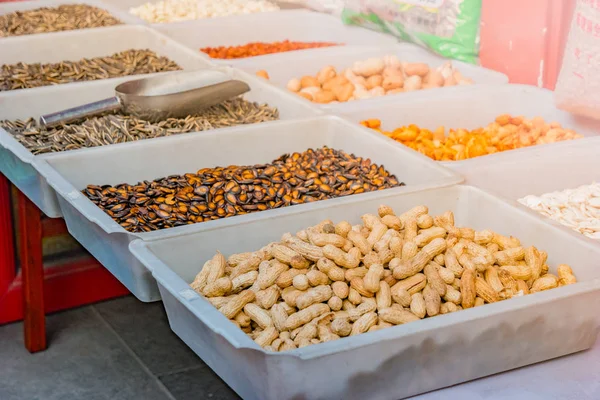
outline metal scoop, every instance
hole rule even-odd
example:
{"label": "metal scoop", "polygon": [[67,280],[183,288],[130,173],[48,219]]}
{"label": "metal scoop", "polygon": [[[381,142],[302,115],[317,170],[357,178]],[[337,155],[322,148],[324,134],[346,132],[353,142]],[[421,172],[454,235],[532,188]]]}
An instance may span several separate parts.
{"label": "metal scoop", "polygon": [[98,101],[51,114],[45,115],[40,118],[40,125],[46,127],[56,126],[109,111],[121,110],[125,113],[154,123],[172,117],[183,117],[194,114],[201,110],[250,91],[250,87],[244,82],[236,80],[231,80],[207,85],[207,74],[197,71],[168,74],[124,82],[115,87],[115,97]]}

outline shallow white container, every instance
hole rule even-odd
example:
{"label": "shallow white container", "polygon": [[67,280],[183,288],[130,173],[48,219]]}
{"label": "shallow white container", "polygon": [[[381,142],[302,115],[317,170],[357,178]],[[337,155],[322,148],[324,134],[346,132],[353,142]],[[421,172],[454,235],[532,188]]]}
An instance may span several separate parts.
{"label": "shallow white container", "polygon": [[[35,167],[58,193],[60,207],[70,233],[141,301],[159,300],[159,295],[154,278],[128,251],[128,243],[137,238],[152,240],[208,229],[218,226],[230,226],[256,219],[258,214],[273,215],[285,214],[288,209],[310,209],[315,203],[301,205],[145,233],[129,233],[79,191],[89,184],[107,184],[132,183],[196,171],[200,168],[233,165],[252,165],[271,161],[286,153],[326,146],[370,158],[373,162],[384,166],[407,186],[353,196],[358,197],[377,197],[386,192],[398,193],[462,182],[462,177],[422,156],[409,151],[381,136],[361,129],[351,123],[337,117],[322,117],[302,120],[269,122],[256,126],[237,127],[117,145],[56,154],[34,160]],[[334,205],[340,199],[331,199],[320,203]]]}
{"label": "shallow white container", "polygon": [[[177,335],[244,399],[268,400],[303,399],[380,399],[395,400],[587,349],[595,342],[600,322],[597,308],[600,304],[600,249],[554,228],[545,221],[476,188],[460,185],[399,195],[389,192],[384,196],[369,199],[345,198],[333,207],[321,203],[310,209],[290,209],[288,213],[274,217],[263,215],[257,220],[228,227],[221,227],[153,242],[134,241],[130,246],[132,253],[147,266],[157,280],[171,327]],[[440,316],[386,329],[281,353],[265,352],[207,301],[188,286],[205,261],[218,250],[226,254],[255,250],[272,241],[277,241],[283,233],[297,231],[327,218],[335,221],[346,220],[358,224],[361,214],[374,212],[380,204],[386,204],[401,212],[417,205],[426,204],[434,216],[450,209],[454,212],[457,225],[493,230],[506,235],[515,235],[526,245],[534,245],[549,252],[548,262],[552,270],[560,263],[570,263],[580,283],[574,285]]]}
{"label": "shallow white container", "polygon": [[[51,35],[28,35],[11,37],[0,40],[0,65],[7,64],[15,64],[19,62],[30,63],[56,63],[62,61],[76,61],[83,58],[102,57],[130,49],[150,49],[160,56],[164,56],[175,62],[184,70],[207,68],[215,65],[210,60],[194,51],[147,26],[141,25],[118,25],[99,29],[87,29],[75,31],[56,32]],[[86,82],[74,82],[61,85],[71,85],[80,84]],[[29,88],[17,90],[38,90],[41,88]],[[114,82],[115,78],[105,79]],[[136,78],[141,75],[131,75]]]}
{"label": "shallow white container", "polygon": [[[90,0],[34,0],[30,1],[17,1],[0,3],[0,15],[3,15],[19,11],[26,11],[36,9],[43,7],[48,7],[53,8],[61,5],[76,4],[84,4],[97,7],[105,10],[118,19],[124,24],[146,24],[146,22],[141,19],[110,4],[102,1]],[[55,33],[57,32],[50,32],[46,33],[34,34],[35,35],[42,35]],[[89,29],[103,29],[101,28],[86,28]],[[32,36],[30,35],[22,35],[25,36]],[[0,38],[1,40],[5,38]]]}
{"label": "shallow white container", "polygon": [[530,148],[525,157],[517,151],[507,152],[504,157],[493,162],[475,164],[476,159],[462,161],[460,165],[453,169],[463,174],[470,185],[476,186],[511,200],[517,200],[527,195],[540,195],[550,192],[578,187],[600,181],[600,137],[594,137],[557,143],[551,146],[538,146]]}
{"label": "shallow white container", "polygon": [[[379,119],[384,130],[390,131],[403,126],[414,124],[422,128],[434,130],[442,125],[446,130],[459,128],[472,129],[486,126],[494,121],[500,114],[508,114],[530,118],[540,116],[548,122],[560,122],[563,127],[572,129],[587,137],[593,137],[600,134],[600,121],[578,116],[558,109],[554,104],[553,92],[532,86],[517,84],[501,85],[461,86],[438,92],[433,96],[424,91],[408,98],[380,98],[368,103],[353,103],[338,114],[356,123],[369,119]],[[445,166],[457,170],[466,175],[470,173],[478,174],[482,167],[491,168],[506,157],[516,162],[520,161],[520,168],[528,168],[528,154],[535,149],[551,149],[556,146],[562,146],[566,141],[552,144],[542,145],[502,152],[461,161],[443,162]],[[544,177],[536,170],[536,176],[546,179],[551,179],[551,175]],[[470,182],[477,187],[478,183]]]}
{"label": "shallow white container", "polygon": [[[113,96],[115,86],[121,82],[137,79],[147,75],[138,75],[107,80],[103,80],[74,84],[42,87],[37,89],[35,97],[27,90],[0,92],[0,120],[26,119],[30,117],[37,118],[42,115]],[[10,133],[0,127],[0,171],[49,217],[58,217],[62,216],[54,190],[49,186],[32,164],[35,158],[48,156],[48,154],[35,156],[15,139]],[[252,90],[243,96],[250,101],[266,103],[278,108],[282,120],[309,117],[322,114],[320,110],[302,101],[292,94],[283,93],[270,85],[266,85],[262,79],[231,68],[222,68],[213,70],[203,70],[202,74],[206,76],[207,84],[224,80],[228,78],[240,79],[248,83]]]}
{"label": "shallow white container", "polygon": [[[262,13],[239,15],[228,17],[152,25],[155,29],[196,51],[206,47],[233,46],[245,45],[251,42],[272,42],[286,40],[308,42],[331,42],[346,45],[373,45],[394,44],[398,41],[392,36],[379,33],[363,28],[344,25],[340,19],[330,15],[304,10],[292,10],[279,13],[275,19],[271,13]],[[235,65],[244,59],[211,59],[214,63],[221,64]],[[265,56],[250,57],[254,60],[259,60]]]}
{"label": "shallow white container", "polygon": [[[334,66],[339,72],[352,66],[354,62],[387,55],[395,55],[403,62],[423,62],[428,64],[432,67],[437,67],[444,64],[447,60],[413,44],[405,43],[400,44],[373,46],[339,46],[326,48],[312,49],[296,52],[281,53],[239,60],[235,66],[253,74],[260,70],[266,70],[269,74],[271,83],[285,89],[290,79],[297,78],[307,75],[315,76],[324,67],[328,65]],[[476,84],[503,84],[508,82],[508,77],[504,74],[477,66],[453,60],[453,64],[465,77],[472,78]],[[441,88],[383,96],[383,98],[396,99],[411,99],[416,95],[425,93],[430,97],[434,98],[450,88]],[[352,106],[359,107],[363,106],[368,107],[371,102],[378,100],[374,99],[358,100],[351,102],[327,104],[320,106],[336,111],[341,111]]]}
{"label": "shallow white container", "polygon": [[[540,195],[550,192],[570,189],[600,181],[600,137],[596,137],[563,142],[547,146],[539,146],[528,149],[527,153],[512,151],[490,162],[481,162],[477,159],[462,161],[451,168],[466,177],[466,182],[471,185],[479,187],[515,202],[527,195]],[[585,240],[595,244],[600,247],[600,242],[586,237],[564,226],[558,222],[548,219],[552,223]],[[521,207],[528,208],[524,205],[517,203]]]}
{"label": "shallow white container", "polygon": [[[103,4],[108,4],[116,8],[120,9],[122,13],[129,13],[130,9],[138,7],[147,3],[156,3],[161,0],[102,0]],[[273,13],[279,13],[281,10],[286,12],[297,7],[292,6],[284,4],[278,4],[280,8],[280,11],[273,11]],[[230,17],[228,16],[224,16],[226,17],[207,18],[196,20],[199,21],[209,19],[220,19]],[[257,14],[266,14],[271,12],[263,12]],[[179,22],[170,22],[173,23],[181,23]],[[155,25],[161,25],[159,24],[152,24]],[[145,23],[149,22],[144,21]],[[273,3],[277,3],[276,1]]]}

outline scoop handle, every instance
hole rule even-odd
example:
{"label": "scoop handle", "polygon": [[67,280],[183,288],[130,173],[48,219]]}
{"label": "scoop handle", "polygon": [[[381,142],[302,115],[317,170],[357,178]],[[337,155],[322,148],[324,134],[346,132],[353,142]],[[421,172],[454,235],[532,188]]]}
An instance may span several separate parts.
{"label": "scoop handle", "polygon": [[120,109],[121,105],[117,97],[110,98],[90,103],[65,110],[54,113],[41,116],[39,122],[42,127],[50,128],[51,127],[68,123],[77,120],[106,112]]}

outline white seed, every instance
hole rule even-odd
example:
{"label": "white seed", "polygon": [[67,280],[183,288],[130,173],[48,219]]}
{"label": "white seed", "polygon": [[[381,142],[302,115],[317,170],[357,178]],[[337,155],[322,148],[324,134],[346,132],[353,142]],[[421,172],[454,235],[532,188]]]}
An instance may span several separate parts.
{"label": "white seed", "polygon": [[280,8],[271,1],[263,0],[165,0],[154,3],[149,2],[137,7],[129,9],[129,12],[151,23],[161,23],[208,18],[220,17],[237,14],[245,14],[269,11],[276,11]]}
{"label": "white seed", "polygon": [[519,202],[543,215],[552,219],[588,237],[595,239],[600,239],[600,183],[594,183],[590,185],[586,185],[573,189],[568,189],[544,194],[540,196],[530,195],[518,200]]}

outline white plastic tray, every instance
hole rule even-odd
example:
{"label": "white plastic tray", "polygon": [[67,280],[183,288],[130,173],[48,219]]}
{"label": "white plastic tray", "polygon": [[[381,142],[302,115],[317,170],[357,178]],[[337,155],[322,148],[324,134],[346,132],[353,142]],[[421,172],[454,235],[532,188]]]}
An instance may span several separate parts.
{"label": "white plastic tray", "polygon": [[[132,8],[138,7],[147,3],[155,3],[159,0],[102,0],[103,3],[112,5],[116,8],[120,9],[124,13],[129,13],[129,10]],[[290,9],[295,7],[283,6],[280,3],[280,10],[286,12]],[[226,17],[220,17],[216,18],[210,18],[200,19],[197,21],[208,19],[217,19],[228,18]],[[279,13],[280,11],[273,11],[273,13]],[[181,22],[173,22],[173,24],[179,23]],[[155,25],[161,25],[159,24],[152,24]],[[263,12],[264,14],[269,12]]]}
{"label": "white plastic tray", "polygon": [[[244,45],[251,42],[270,42],[288,40],[293,41],[316,42],[332,42],[347,45],[380,45],[397,43],[396,39],[392,36],[379,33],[363,28],[344,25],[340,19],[333,16],[305,10],[292,10],[278,13],[276,19],[269,13],[260,13],[240,15],[221,18],[152,25],[155,29],[196,51],[206,47],[231,46]],[[224,60],[220,59],[210,59],[216,63],[221,64],[236,65],[241,59]],[[265,56],[251,57],[257,60]]]}
{"label": "white plastic tray", "polygon": [[[65,85],[43,87],[36,90],[36,96],[31,96],[31,92],[27,90],[10,91],[0,93],[0,120],[26,119],[30,117],[37,118],[42,115],[109,97],[114,95],[114,88],[118,83],[143,77],[141,75],[112,79]],[[0,128],[0,171],[49,217],[58,217],[62,216],[54,190],[50,188],[32,164],[35,156],[4,130]],[[244,96],[247,100],[267,103],[279,109],[281,120],[315,116],[323,113],[316,108],[302,101],[292,94],[282,93],[277,89],[265,84],[263,80],[240,71],[228,68],[203,71],[209,82],[222,80],[227,76],[247,82],[252,90]]]}
{"label": "white plastic tray", "polygon": [[[195,171],[204,167],[246,165],[268,162],[286,153],[327,146],[370,158],[375,163],[382,164],[408,186],[354,196],[376,197],[386,192],[398,193],[432,187],[450,185],[461,182],[462,178],[423,156],[407,151],[401,146],[377,134],[358,128],[353,124],[337,117],[323,117],[304,120],[268,122],[259,125],[229,128],[218,131],[211,131],[116,145],[109,148],[99,148],[61,153],[34,160],[35,167],[58,193],[60,207],[70,233],[127,287],[141,301],[159,300],[156,284],[149,273],[127,250],[129,242],[137,238],[152,240],[208,229],[217,226],[230,226],[257,218],[258,214],[277,215],[287,212],[285,208],[139,234],[129,233],[80,192],[88,184],[106,184],[131,183]],[[287,207],[288,208],[310,209],[316,203]],[[319,203],[335,205],[338,198]]]}
{"label": "white plastic tray", "polygon": [[[490,162],[481,163],[476,158],[459,163],[452,168],[465,176],[468,184],[479,187],[510,200],[515,201],[527,195],[539,195],[559,190],[570,189],[600,181],[600,137],[596,137],[558,143],[548,146],[533,147],[526,152],[512,151]],[[565,227],[558,222],[548,219],[552,223],[580,238],[600,247],[600,243]],[[526,208],[537,215],[536,211],[531,210],[518,202],[518,206]]]}
{"label": "white plastic tray", "polygon": [[454,169],[465,176],[468,184],[479,187],[511,200],[517,200],[527,195],[539,195],[554,191],[567,189],[589,184],[600,181],[600,137],[594,137],[557,143],[551,146],[539,146],[530,148],[525,157],[517,151],[507,152],[504,157],[493,162],[473,164],[477,159],[463,161]]}
{"label": "white plastic tray", "polygon": [[[414,124],[420,127],[432,130],[443,125],[447,130],[451,128],[473,129],[486,126],[501,114],[522,115],[528,118],[539,116],[550,122],[555,121],[561,123],[566,128],[570,128],[585,136],[593,137],[600,134],[600,121],[574,115],[556,108],[551,91],[527,85],[515,84],[501,85],[461,86],[438,92],[433,97],[426,90],[408,98],[378,98],[369,103],[353,103],[338,113],[356,123],[371,118],[381,120],[382,128],[389,131],[399,127]],[[488,167],[511,155],[514,161],[520,160],[522,168],[528,168],[527,155],[534,149],[547,149],[564,144],[565,142],[506,151],[462,161],[442,162],[445,166],[459,170],[466,175],[470,172],[477,173],[482,166]]]}
{"label": "white plastic tray", "polygon": [[[380,46],[340,46],[306,50],[299,52],[281,53],[246,59],[242,59],[236,62],[236,67],[243,69],[253,74],[260,70],[266,70],[269,74],[271,83],[287,90],[286,86],[290,79],[310,75],[315,76],[324,66],[331,65],[339,71],[352,66],[355,61],[363,60],[373,57],[381,57],[385,55],[396,55],[402,62],[424,62],[433,67],[437,67],[443,64],[447,60],[413,44],[401,43],[392,45],[385,44]],[[458,61],[452,61],[459,71],[466,77],[472,78],[476,84],[503,84],[508,82],[508,77],[498,72]],[[450,88],[440,88],[385,96],[384,98],[395,99],[411,99],[416,95],[425,93],[430,97],[434,98]],[[378,99],[368,99],[335,104],[326,104],[320,106],[336,111],[341,111],[352,106],[366,106]]]}
{"label": "white plastic tray", "polygon": [[[141,5],[153,1],[149,0],[101,0],[107,4],[113,4],[118,7],[124,12],[128,12],[131,7],[137,7]],[[285,1],[279,1],[275,0],[277,1],[273,1],[280,6],[281,10],[285,10],[301,8],[305,8],[300,4],[288,3],[284,0]],[[299,2],[302,3],[302,0]]]}
{"label": "white plastic tray", "polygon": [[[30,1],[17,1],[0,3],[0,15],[4,15],[13,12],[31,10],[43,7],[57,7],[61,5],[74,4],[84,4],[97,7],[105,10],[118,19],[124,24],[146,24],[146,22],[139,18],[127,12],[123,12],[119,8],[101,1],[91,0],[34,0]],[[57,32],[47,32],[49,33],[34,34],[37,35],[43,35]],[[101,28],[88,28],[91,29],[103,29]],[[25,36],[32,36],[30,35],[22,35]],[[0,38],[1,40],[5,38]]]}
{"label": "white plastic tray", "polygon": [[[205,68],[215,66],[207,58],[147,26],[139,25],[118,25],[99,29],[87,29],[75,31],[56,32],[51,35],[26,35],[6,38],[0,41],[0,65],[22,62],[27,63],[54,63],[62,61],[75,61],[86,58],[109,56],[115,53],[131,49],[149,49],[161,56],[167,57],[178,64],[184,70]],[[76,82],[63,85],[70,85],[81,84],[86,82]],[[31,91],[39,88],[20,89]],[[108,81],[118,78],[112,78]]]}
{"label": "white plastic tray", "polygon": [[[292,209],[285,215],[267,217],[230,227],[223,227],[153,242],[134,241],[130,246],[131,252],[151,270],[159,285],[170,325],[177,335],[244,399],[269,400],[304,399],[399,399],[583,350],[593,346],[600,324],[597,308],[600,304],[600,249],[554,228],[543,220],[473,187],[454,186],[400,195],[390,194],[374,199],[347,198],[332,207],[322,204],[310,210]],[[372,212],[383,202],[400,211],[422,204],[428,205],[432,214],[453,210],[457,225],[482,229],[487,228],[506,235],[516,235],[526,245],[535,245],[549,252],[548,262],[553,270],[559,263],[570,263],[580,283],[573,285],[356,336],[294,350],[288,353],[269,353],[264,351],[204,299],[188,287],[203,262],[219,250],[225,254],[254,250],[281,237],[283,233],[296,231],[325,219],[359,221],[362,214]]]}

